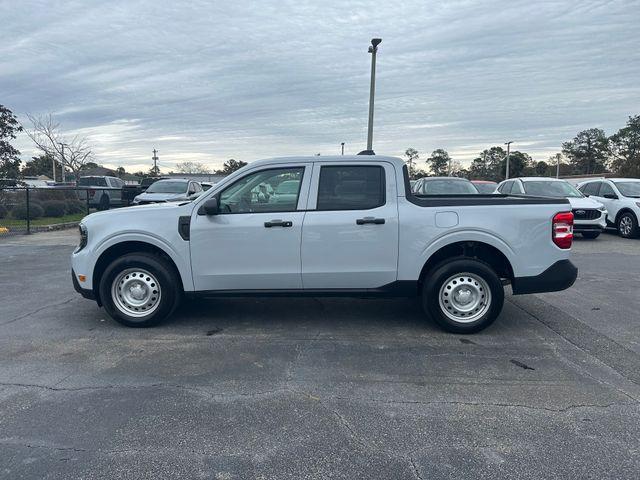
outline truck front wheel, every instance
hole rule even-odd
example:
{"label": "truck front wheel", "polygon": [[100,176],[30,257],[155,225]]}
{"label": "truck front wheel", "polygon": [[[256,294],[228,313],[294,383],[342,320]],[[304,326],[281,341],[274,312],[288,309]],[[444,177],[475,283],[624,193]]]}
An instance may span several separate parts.
{"label": "truck front wheel", "polygon": [[477,259],[465,258],[458,258],[445,261],[437,265],[432,272],[427,272],[427,277],[423,284],[422,299],[424,311],[444,329],[454,333],[474,333],[487,327],[495,320],[502,310],[504,299],[504,290],[501,280],[489,265]]}
{"label": "truck front wheel", "polygon": [[180,298],[180,289],[172,266],[162,257],[148,253],[140,252],[125,255],[114,260],[106,269],[101,278],[99,286],[100,297],[105,309],[112,318],[124,325],[132,327],[149,327],[157,324],[172,313],[177,306]]}

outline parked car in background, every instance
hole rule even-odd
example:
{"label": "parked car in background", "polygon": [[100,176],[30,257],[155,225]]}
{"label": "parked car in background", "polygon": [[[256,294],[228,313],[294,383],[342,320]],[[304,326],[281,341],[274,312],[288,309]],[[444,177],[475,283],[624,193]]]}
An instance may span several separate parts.
{"label": "parked car in background", "polygon": [[143,177],[140,183],[136,184],[128,184],[124,185],[122,193],[123,199],[127,205],[132,204],[134,199],[139,195],[147,190],[149,186],[159,180],[164,179],[168,177]]}
{"label": "parked car in background", "polygon": [[639,220],[640,216],[640,179],[620,178],[610,178],[581,182],[577,188],[585,195],[604,204],[607,210],[607,221],[610,226],[615,226],[622,237],[631,238],[640,236]]}
{"label": "parked car in background", "polygon": [[417,181],[412,190],[414,194],[423,195],[444,195],[479,194],[478,190],[474,184],[465,178],[453,177],[423,177]]}
{"label": "parked car in background", "polygon": [[[564,290],[573,284],[578,272],[570,261],[573,217],[568,199],[494,195],[468,195],[476,190],[469,182],[458,179],[432,180],[437,187],[426,192],[443,191],[448,194],[417,195],[410,192],[407,166],[401,159],[381,156],[306,157],[278,158],[256,161],[233,173],[192,202],[172,202],[91,214],[80,223],[80,244],[72,255],[72,276],[75,289],[85,297],[97,300],[113,318],[128,326],[143,327],[154,325],[174,312],[181,297],[287,295],[378,296],[421,297],[424,311],[443,328],[458,333],[471,333],[489,326],[503,310],[504,284],[510,283],[514,294]],[[268,185],[275,192],[281,189],[283,197],[276,201],[255,193],[256,187],[268,195]],[[156,182],[144,195],[175,180]],[[453,189],[463,193],[449,195]]]}
{"label": "parked car in background", "polygon": [[480,194],[493,194],[495,191],[497,186],[497,182],[481,180],[471,180],[471,183],[476,187]]}
{"label": "parked car in background", "polygon": [[201,185],[197,182],[184,179],[163,179],[155,182],[148,187],[145,192],[135,197],[132,203],[134,205],[140,205],[154,203],[159,203],[191,200],[203,192]]}
{"label": "parked car in background", "polygon": [[562,198],[567,198],[571,205],[574,216],[574,222],[573,229],[575,233],[581,233],[583,237],[591,239],[597,238],[606,226],[607,210],[602,203],[586,197],[577,189],[565,180],[546,177],[523,177],[504,181],[499,184],[496,191],[505,194],[512,194],[541,197]]}
{"label": "parked car in background", "polygon": [[122,195],[122,189],[125,184],[120,178],[108,176],[83,176],[77,181],[76,186],[85,188],[88,190],[80,190],[78,193],[79,198],[84,201],[88,195],[88,204],[90,208],[96,208],[99,210],[106,210],[112,207],[119,207],[125,205]]}

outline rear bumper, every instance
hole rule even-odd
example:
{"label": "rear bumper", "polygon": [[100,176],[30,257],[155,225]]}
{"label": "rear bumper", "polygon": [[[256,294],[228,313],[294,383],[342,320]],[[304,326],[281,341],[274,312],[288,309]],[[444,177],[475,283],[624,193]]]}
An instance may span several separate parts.
{"label": "rear bumper", "polygon": [[96,300],[96,297],[92,289],[83,289],[80,285],[77,279],[77,277],[73,269],[72,270],[72,280],[74,289],[82,296],[87,299]]}
{"label": "rear bumper", "polygon": [[577,277],[578,270],[570,260],[559,260],[539,275],[533,276],[513,278],[512,288],[514,295],[549,292],[564,290],[572,286]]}
{"label": "rear bumper", "polygon": [[605,227],[601,225],[597,224],[574,224],[573,229],[574,233],[587,232],[595,232],[593,231],[601,232],[603,231]]}

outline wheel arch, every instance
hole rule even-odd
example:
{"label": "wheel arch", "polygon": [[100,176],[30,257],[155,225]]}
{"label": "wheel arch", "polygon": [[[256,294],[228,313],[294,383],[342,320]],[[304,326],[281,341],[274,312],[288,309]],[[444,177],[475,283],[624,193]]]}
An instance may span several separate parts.
{"label": "wheel arch", "polygon": [[494,246],[481,241],[474,240],[470,241],[461,241],[453,242],[441,247],[432,254],[429,257],[421,269],[418,282],[419,292],[424,282],[427,275],[433,268],[444,260],[456,258],[470,258],[480,260],[491,266],[500,278],[507,279],[510,283],[514,278],[514,272],[512,264],[504,253]]}
{"label": "wheel arch", "polygon": [[105,249],[99,256],[93,268],[92,283],[92,288],[97,300],[98,304],[102,303],[100,297],[99,289],[100,280],[104,272],[110,263],[117,258],[130,253],[147,253],[161,257],[169,264],[174,271],[176,278],[179,282],[179,288],[184,293],[184,280],[176,263],[170,254],[160,247],[148,242],[137,240],[126,240],[114,244]]}
{"label": "wheel arch", "polygon": [[636,214],[631,208],[627,207],[624,207],[620,209],[616,215],[615,222],[616,227],[621,216],[625,213],[629,213],[633,215],[636,219],[636,222],[640,221],[639,220],[638,216]]}

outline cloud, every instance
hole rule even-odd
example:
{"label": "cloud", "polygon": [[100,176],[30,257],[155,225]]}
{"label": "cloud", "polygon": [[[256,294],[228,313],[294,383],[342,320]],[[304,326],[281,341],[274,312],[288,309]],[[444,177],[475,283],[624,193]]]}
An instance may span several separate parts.
{"label": "cloud", "polygon": [[[640,105],[639,1],[585,2],[471,1],[432,2],[413,0],[399,3],[278,1],[190,2],[70,1],[59,3],[26,0],[3,10],[3,27],[0,31],[0,101],[19,115],[53,113],[68,132],[88,135],[100,162],[115,166],[151,165],[151,149],[158,148],[162,165],[191,159],[217,167],[228,158],[247,160],[278,155],[337,153],[343,140],[350,154],[365,148],[370,57],[366,52],[370,37],[383,37],[378,59],[374,144],[376,152],[399,155],[409,146],[426,153],[445,147],[459,160],[468,161],[485,147],[513,140],[515,146],[542,160],[580,129],[597,126],[613,133]],[[26,158],[35,152],[24,136],[17,143]]]}

